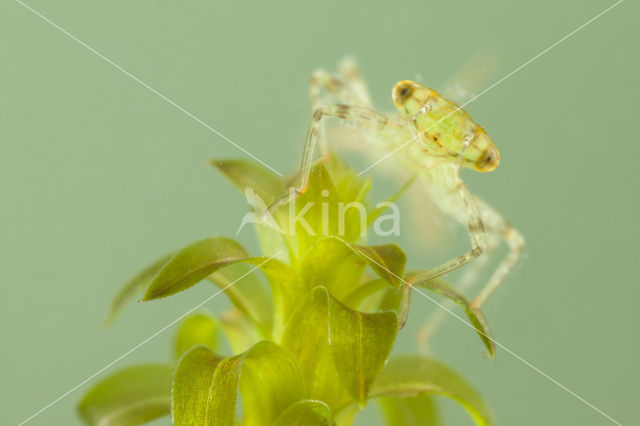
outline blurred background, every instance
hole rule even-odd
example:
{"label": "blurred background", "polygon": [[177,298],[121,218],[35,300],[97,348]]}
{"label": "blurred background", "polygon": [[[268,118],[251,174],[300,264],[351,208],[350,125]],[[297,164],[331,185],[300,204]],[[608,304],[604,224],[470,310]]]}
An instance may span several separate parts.
{"label": "blurred background", "polygon": [[[233,235],[247,207],[241,194],[205,163],[210,158],[246,158],[245,154],[13,0],[0,3],[0,201],[0,324],[2,347],[0,354],[0,423],[16,425],[210,295],[213,288],[204,284],[160,302],[129,306],[109,329],[102,327],[110,302],[122,283],[154,258],[208,235]],[[640,293],[636,269],[640,236],[639,157],[640,85],[637,78],[640,5],[627,0],[465,107],[487,130],[502,152],[502,165],[492,174],[463,173],[470,188],[500,210],[526,236],[526,254],[484,310],[497,340],[623,424],[631,424],[636,417],[639,346],[637,304]],[[469,89],[477,94],[613,4],[612,0],[515,2],[511,1],[304,2],[161,1],[30,1],[31,7],[279,171],[290,174],[297,167],[310,115],[307,92],[310,73],[320,67],[331,69],[344,54],[357,57],[379,110],[391,110],[390,89],[398,79],[416,79],[438,90],[473,59],[479,58],[478,80]],[[481,390],[500,425],[606,425],[612,422],[500,348],[495,361],[484,358],[481,342],[467,326],[452,318],[435,337],[433,351]],[[80,425],[74,410],[88,383],[32,420],[31,425]],[[169,360],[173,328],[126,357],[109,371],[140,362]],[[434,307],[431,301],[414,294],[411,317],[394,352],[415,352],[415,330]],[[408,248],[411,266],[434,266],[412,229],[403,228],[400,243]],[[467,238],[459,227],[443,237],[442,250],[452,255],[467,247]],[[443,400],[447,424],[471,424],[460,408]],[[237,237],[253,251],[257,248],[251,231]],[[376,424],[374,408],[366,410],[359,424]],[[214,312],[227,305],[221,296],[206,306]]]}

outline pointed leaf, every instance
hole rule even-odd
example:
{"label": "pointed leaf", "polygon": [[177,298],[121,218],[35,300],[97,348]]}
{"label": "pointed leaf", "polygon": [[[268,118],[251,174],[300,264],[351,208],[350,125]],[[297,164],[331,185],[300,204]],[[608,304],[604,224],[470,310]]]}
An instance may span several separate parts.
{"label": "pointed leaf", "polygon": [[[306,191],[295,200],[295,211],[299,219],[295,221],[295,236],[299,245],[298,249],[299,253],[303,253],[319,238],[326,237],[331,235],[336,236],[340,234],[338,219],[338,206],[339,200],[337,191],[322,159],[315,163],[310,172]],[[345,230],[349,228],[349,224],[344,224]],[[289,228],[288,232],[293,231]]]}
{"label": "pointed leaf", "polygon": [[334,421],[337,426],[352,426],[354,423],[358,414],[362,412],[361,408],[354,404],[343,408],[337,413],[334,416]]}
{"label": "pointed leaf", "polygon": [[[180,360],[174,375],[172,390],[172,415],[173,423],[177,425],[183,424],[204,425],[210,424],[207,408],[210,389],[214,383],[216,370],[223,358],[219,356],[204,346],[197,346],[184,354]],[[235,395],[233,395],[233,401],[228,404],[235,406]],[[226,415],[232,415],[233,411],[231,412]]]}
{"label": "pointed leaf", "polygon": [[[226,289],[230,299],[239,310],[253,320],[267,327],[261,330],[264,337],[269,337],[274,316],[277,321],[273,330],[273,336],[279,336],[285,323],[298,305],[300,300],[304,298],[308,291],[298,275],[286,264],[274,258],[254,257],[240,260],[240,262],[259,267],[266,277],[271,288],[271,295],[261,284],[253,283],[244,284],[245,280],[255,281],[257,278],[254,274],[246,276],[232,286],[228,285],[246,274],[244,265],[231,265],[211,275],[209,279],[221,287]],[[273,310],[274,303],[275,307],[275,316]]]}
{"label": "pointed leaf", "polygon": [[358,176],[357,172],[337,155],[332,152],[329,162],[325,164],[329,173],[330,177],[334,184],[339,195],[339,199],[345,203],[352,202],[364,202],[367,194],[371,187],[371,177],[362,178]]}
{"label": "pointed leaf", "polygon": [[233,308],[223,314],[220,318],[220,325],[231,348],[233,353],[239,353],[244,352],[249,349],[261,339],[260,334],[256,326],[255,322],[248,318],[237,309]]}
{"label": "pointed leaf", "polygon": [[189,315],[181,324],[175,338],[175,358],[178,359],[186,352],[195,346],[202,345],[214,351],[218,350],[217,335],[217,326],[212,316],[203,312]]}
{"label": "pointed leaf", "polygon": [[[312,165],[305,190],[290,206],[295,212],[295,220],[290,212],[289,219],[291,223],[295,225],[295,235],[289,237],[297,252],[302,254],[320,238],[329,236],[340,237],[349,243],[361,239],[366,233],[369,209],[365,197],[370,188],[371,183],[369,179],[360,178],[334,155],[327,164],[323,159],[317,161]],[[292,234],[293,229],[288,229],[288,233]]]}
{"label": "pointed leaf", "polygon": [[270,424],[290,405],[306,397],[300,373],[293,359],[277,345],[271,342],[265,341],[258,343],[246,352],[236,356],[222,359],[206,348],[201,346],[193,349],[185,354],[178,365],[174,378],[173,391],[173,424],[222,425],[234,424],[238,386],[243,390],[242,399],[246,425]]}
{"label": "pointed leaf", "polygon": [[348,402],[349,398],[340,383],[329,348],[329,296],[326,289],[321,286],[313,289],[296,311],[288,322],[281,340],[282,346],[293,356],[301,371],[312,398],[324,401],[333,408]]}
{"label": "pointed leaf", "polygon": [[403,280],[404,270],[406,262],[406,255],[402,249],[394,244],[387,244],[389,245],[369,246],[352,245],[353,249],[364,258],[377,275],[391,283],[397,289],[402,288],[405,284]]}
{"label": "pointed leaf", "polygon": [[438,278],[426,281],[418,280],[414,282],[409,277],[408,281],[413,286],[420,286],[426,288],[451,300],[463,307],[472,325],[473,325],[488,351],[491,357],[495,358],[495,344],[493,340],[492,335],[485,318],[481,311],[472,307],[468,300],[461,294],[454,289],[442,279]]}
{"label": "pointed leaf", "polygon": [[392,287],[390,287],[386,281],[381,279],[374,279],[366,282],[362,284],[345,298],[344,303],[351,308],[365,312],[395,311],[399,318],[403,315],[403,306],[404,296],[403,292]]}
{"label": "pointed leaf", "polygon": [[247,224],[251,223],[256,233],[262,252],[265,256],[271,256],[275,255],[284,260],[288,259],[285,253],[287,253],[289,249],[287,237],[283,227],[286,227],[285,215],[286,213],[281,207],[273,211],[269,210],[271,203],[262,199],[252,188],[248,187],[244,190],[245,199],[250,207],[251,211],[243,216],[236,235],[242,231]]}
{"label": "pointed leaf", "polygon": [[406,255],[398,246],[394,244],[375,246],[364,246],[351,244],[337,237],[326,237],[318,240],[308,251],[302,261],[300,268],[304,282],[311,288],[316,285],[325,285],[335,297],[342,299],[358,287],[365,265],[368,265],[381,278],[397,289],[401,288],[404,284],[403,280]]}
{"label": "pointed leaf", "polygon": [[403,293],[393,288],[388,288],[379,295],[377,302],[376,311],[385,311],[394,310],[400,318],[403,313]]}
{"label": "pointed leaf", "polygon": [[398,318],[394,312],[371,313],[364,313],[350,309],[330,296],[329,311],[329,332],[330,346],[338,374],[354,399],[362,404],[366,402],[371,385],[383,367],[392,349],[398,329]]}
{"label": "pointed leaf", "polygon": [[146,301],[168,296],[184,290],[196,284],[220,268],[229,264],[248,257],[247,253],[241,245],[233,240],[221,237],[211,237],[191,244],[177,252],[158,272],[149,285],[142,300]]}
{"label": "pointed leaf", "polygon": [[[331,408],[344,406],[345,400],[337,389],[343,388],[353,400],[361,403],[365,402],[371,385],[383,366],[391,350],[397,331],[397,316],[392,312],[368,314],[352,310],[338,301],[330,295],[325,287],[319,286],[312,291],[310,296],[294,315],[288,325],[283,336],[282,344],[296,359],[312,391],[311,396],[326,401]],[[322,357],[328,349],[331,357]]]}
{"label": "pointed leaf", "polygon": [[[242,259],[238,261],[248,263],[231,263],[210,275],[208,279],[224,291],[234,305],[244,314],[263,327],[261,331],[268,337],[272,327],[273,319],[273,303],[271,294],[257,273],[250,273],[253,265],[257,266],[268,259],[252,258],[248,259]],[[269,263],[267,262],[264,267]]]}
{"label": "pointed leaf", "polygon": [[265,202],[269,203],[286,194],[286,187],[283,179],[276,175],[271,171],[260,164],[256,162],[248,160],[211,160],[210,164],[219,170],[239,189],[243,191],[248,187],[252,188]]}
{"label": "pointed leaf", "polygon": [[379,399],[380,404],[384,415],[386,419],[386,424],[390,426],[437,426],[439,423],[435,404],[430,396],[425,394],[412,397],[383,397]]}
{"label": "pointed leaf", "polygon": [[109,315],[104,325],[109,325],[125,305],[136,298],[143,290],[149,282],[173,255],[166,255],[156,261],[143,270],[126,284],[120,291],[115,298],[112,303]]}
{"label": "pointed leaf", "polygon": [[[247,201],[256,213],[261,215],[267,207],[287,193],[286,179],[278,176],[260,164],[249,160],[213,160],[209,163],[222,172],[233,185],[243,192]],[[284,235],[272,226],[265,226],[259,221],[252,222],[264,256],[271,256],[279,252],[286,253],[288,248]],[[274,214],[274,224],[286,216],[286,209],[278,209]],[[252,193],[253,197],[248,196]]]}
{"label": "pointed leaf", "polygon": [[[389,290],[396,291],[389,287],[388,282],[385,280],[379,278],[377,279],[370,280],[361,284],[351,292],[343,299],[343,303],[352,308],[367,311],[367,309],[362,309],[366,302],[370,299],[379,299],[379,295]],[[370,303],[366,303],[367,307]],[[384,308],[379,310],[385,310]]]}
{"label": "pointed leaf", "polygon": [[78,407],[79,413],[87,425],[114,426],[138,425],[170,414],[170,394],[172,369],[169,365],[153,364],[130,367],[119,371],[103,380],[91,388],[83,398]]}
{"label": "pointed leaf", "polygon": [[465,408],[478,426],[492,425],[492,421],[488,410],[478,392],[456,373],[448,367],[438,361],[425,357],[408,355],[390,359],[371,389],[371,397],[388,396],[414,396],[422,394],[440,394],[452,398]]}
{"label": "pointed leaf", "polygon": [[273,335],[279,337],[285,324],[308,292],[307,288],[300,278],[299,275],[286,264],[274,258],[265,263],[266,258],[256,258],[248,262],[256,265],[260,265],[260,268],[270,284],[273,302],[275,305],[275,317],[277,322],[274,325]]}
{"label": "pointed leaf", "polygon": [[334,410],[348,404],[351,399],[338,375],[330,349],[328,332],[329,324],[328,308],[329,300],[329,295],[325,287],[318,287],[313,289],[300,305],[287,324],[281,340],[282,345],[294,358],[299,366],[310,393],[311,398],[324,401]]}
{"label": "pointed leaf", "polygon": [[242,394],[244,421],[245,426],[257,426],[274,422],[290,405],[300,400],[308,398],[308,393],[300,371],[292,356],[275,343],[264,341],[255,345],[244,357],[240,387]]}
{"label": "pointed leaf", "polygon": [[296,403],[287,408],[283,414],[275,421],[274,426],[330,426],[334,424],[331,416],[331,412],[328,406],[323,402],[315,400],[304,400]]}
{"label": "pointed leaf", "polygon": [[[338,195],[337,198],[343,205],[344,223],[344,234],[339,236],[350,242],[361,239],[368,226],[368,214],[372,209],[368,202],[367,195],[371,187],[372,182],[370,177],[363,178],[358,176],[355,170],[342,161],[337,155],[332,155],[330,160],[327,165],[330,177],[335,186]],[[340,206],[338,210],[340,214]]]}
{"label": "pointed leaf", "polygon": [[318,240],[307,252],[303,258],[299,270],[301,271],[302,279],[308,289],[321,285],[327,287],[334,296],[341,299],[358,285],[366,265],[365,259],[357,255],[351,245],[338,238],[326,237]]}
{"label": "pointed leaf", "polygon": [[[250,257],[243,247],[233,240],[226,238],[218,237],[205,239],[187,246],[171,258],[162,268],[150,283],[143,300],[149,300],[167,296],[183,290],[206,278],[225,290],[232,303],[242,312],[261,326],[261,332],[266,338],[270,338],[274,314],[273,309],[274,302],[278,310],[280,323],[276,325],[276,331],[281,332],[283,323],[294,309],[296,301],[303,297],[307,290],[295,273],[284,263],[272,257]],[[248,274],[251,268],[239,264],[243,263],[260,267],[272,287],[273,298],[262,282],[253,274]]]}

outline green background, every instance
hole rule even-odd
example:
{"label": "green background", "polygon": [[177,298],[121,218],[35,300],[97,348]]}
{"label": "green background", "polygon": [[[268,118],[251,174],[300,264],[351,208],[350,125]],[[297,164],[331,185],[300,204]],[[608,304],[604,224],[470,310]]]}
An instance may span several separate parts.
{"label": "green background", "polygon": [[[112,328],[101,327],[110,301],[120,284],[153,258],[207,235],[233,235],[246,206],[241,195],[204,163],[209,158],[245,157],[243,153],[16,2],[3,0],[0,7],[1,54],[0,61],[0,290],[0,424],[19,423],[211,294],[212,288],[204,284],[168,300],[128,307]],[[638,1],[628,0],[465,107],[487,130],[502,151],[502,165],[491,175],[463,174],[473,191],[491,202],[526,236],[526,255],[485,310],[498,341],[622,423],[631,424],[636,417],[639,348],[637,310],[640,293],[637,273],[640,233],[638,115],[640,111]],[[478,93],[611,5],[608,0],[515,2],[511,1],[317,2],[145,1],[30,1],[31,7],[280,171],[291,172],[296,168],[310,114],[307,95],[309,74],[318,67],[331,69],[345,53],[358,58],[379,109],[391,110],[390,88],[397,79],[417,78],[436,89],[479,52],[496,70],[474,90]],[[464,324],[450,319],[434,341],[436,355],[460,371],[482,392],[501,425],[606,425],[609,420],[501,349],[495,362],[484,359],[480,342]],[[32,420],[31,425],[78,425],[74,409],[87,384]],[[149,360],[169,360],[170,329],[121,361],[111,369]],[[415,294],[409,326],[404,331],[396,352],[415,351],[415,330],[434,304]],[[449,425],[470,423],[457,407],[445,403]],[[453,254],[466,246],[464,233],[454,232],[447,247]],[[429,266],[426,254],[415,248],[409,254],[413,266]],[[238,236],[249,248],[256,249],[250,231]],[[222,297],[208,305],[214,311],[225,305]],[[403,242],[417,235],[404,228]],[[374,422],[369,409],[360,423]]]}

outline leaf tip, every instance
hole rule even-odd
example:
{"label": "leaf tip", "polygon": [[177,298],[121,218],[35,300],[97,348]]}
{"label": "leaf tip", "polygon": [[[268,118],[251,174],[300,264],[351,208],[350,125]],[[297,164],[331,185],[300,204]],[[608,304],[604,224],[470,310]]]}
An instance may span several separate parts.
{"label": "leaf tip", "polygon": [[208,165],[219,170],[220,171],[224,172],[228,167],[229,161],[225,160],[215,159],[210,159],[206,161]]}
{"label": "leaf tip", "polygon": [[497,360],[496,359],[496,353],[494,345],[491,345],[490,349],[489,347],[487,352],[487,354],[486,352],[488,358],[489,358],[493,361]]}
{"label": "leaf tip", "polygon": [[103,323],[103,328],[107,328],[112,324],[116,317],[119,311],[119,310],[115,304],[113,304],[109,309],[109,310]]}
{"label": "leaf tip", "polygon": [[141,298],[137,300],[137,303],[141,303],[156,299],[161,296],[156,292],[150,291],[152,290],[152,286],[150,285],[149,287],[142,296]]}

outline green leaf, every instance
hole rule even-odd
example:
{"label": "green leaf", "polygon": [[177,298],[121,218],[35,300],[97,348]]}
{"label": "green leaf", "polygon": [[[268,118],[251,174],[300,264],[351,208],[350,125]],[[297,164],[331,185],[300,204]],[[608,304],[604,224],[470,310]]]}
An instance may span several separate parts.
{"label": "green leaf", "polygon": [[142,301],[146,301],[168,296],[184,290],[196,284],[219,269],[231,263],[248,258],[248,254],[240,244],[231,239],[220,237],[211,237],[191,244],[177,252],[159,271],[148,286]]}
{"label": "green leaf", "polygon": [[202,345],[214,351],[218,350],[217,337],[217,327],[213,317],[205,313],[197,313],[187,317],[181,324],[175,338],[175,356],[177,360],[187,351],[197,345]]}
{"label": "green leaf", "polygon": [[284,332],[282,344],[295,358],[311,390],[311,396],[327,402],[332,409],[342,407],[349,401],[344,395],[345,390],[350,399],[361,403],[365,403],[371,385],[382,368],[391,350],[397,331],[397,316],[392,312],[367,314],[352,310],[331,296],[325,287],[319,286],[314,288],[306,301],[293,316]]}
{"label": "green leaf", "polygon": [[224,174],[234,186],[243,191],[250,186],[265,202],[269,203],[286,194],[286,187],[283,179],[276,175],[271,171],[255,161],[245,160],[211,160],[210,164]]}
{"label": "green leaf", "polygon": [[481,397],[469,384],[450,368],[436,360],[415,355],[410,355],[391,358],[380,374],[371,390],[371,397],[381,397],[385,396],[408,397],[424,394],[440,394],[451,398],[464,407],[478,426],[487,426],[492,424],[490,414]]}
{"label": "green leaf", "polygon": [[352,245],[353,249],[361,256],[362,256],[369,265],[379,277],[385,279],[397,289],[402,288],[405,284],[403,278],[406,261],[406,255],[402,249],[394,244],[386,244],[388,245],[370,246],[366,246]]}
{"label": "green leaf", "polygon": [[301,373],[294,359],[288,353],[275,343],[264,341],[255,345],[244,357],[240,387],[242,394],[244,421],[245,426],[257,426],[274,422],[290,405],[300,400],[308,398],[308,391],[305,386]]}
{"label": "green leaf", "polygon": [[157,260],[142,271],[132,279],[122,288],[113,301],[111,307],[107,320],[105,321],[105,325],[109,325],[125,305],[136,298],[139,293],[145,288],[148,283],[167,262],[173,255],[167,255]]}
{"label": "green leaf", "polygon": [[352,426],[354,423],[358,415],[362,412],[362,408],[357,406],[356,404],[352,404],[343,408],[336,414],[334,414],[334,421],[337,426]]}
{"label": "green leaf", "polygon": [[202,425],[228,425],[235,424],[235,410],[238,386],[242,391],[243,410],[245,414],[244,425],[257,425],[270,424],[290,405],[307,397],[303,381],[297,366],[289,354],[273,342],[261,341],[240,355],[222,359],[205,347],[199,346],[186,353],[181,359],[174,376],[172,413],[174,424],[181,425],[193,424]]}
{"label": "green leaf", "polygon": [[346,163],[336,154],[332,152],[329,163],[325,163],[326,167],[339,195],[340,200],[344,202],[366,202],[365,197],[371,187],[371,177],[361,178],[357,175],[355,170]]}
{"label": "green leaf", "polygon": [[[376,299],[379,297],[374,297],[388,290],[396,291],[389,287],[388,282],[379,278],[377,279],[370,280],[361,284],[347,295],[343,300],[345,304],[353,309],[361,309],[366,303],[367,307],[369,299]],[[367,311],[366,307],[364,310]]]}
{"label": "green leaf", "polygon": [[[273,305],[272,296],[260,278],[256,273],[250,273],[252,268],[251,264],[259,265],[267,260],[267,258],[250,258],[248,259],[240,259],[239,262],[248,262],[246,263],[231,263],[210,275],[208,279],[224,291],[231,301],[240,311],[258,324],[262,326],[262,332],[268,337],[272,328],[273,318]],[[261,267],[266,267],[270,261],[265,264]]]}
{"label": "green leaf", "polygon": [[327,287],[334,296],[340,298],[354,289],[359,283],[366,264],[365,259],[359,257],[349,243],[337,237],[326,237],[318,240],[307,252],[303,258],[299,268],[303,281],[309,290],[320,284]]}
{"label": "green leaf", "polygon": [[121,370],[101,381],[88,391],[79,404],[78,412],[87,425],[113,426],[120,426],[137,425],[168,415],[170,411],[170,394],[172,369],[169,365],[153,364],[131,367]]}
{"label": "green leaf", "polygon": [[363,283],[346,297],[343,302],[350,307],[365,312],[395,311],[399,318],[403,315],[403,308],[404,296],[403,292],[392,287],[390,287],[386,281],[381,279],[374,279]]}
{"label": "green leaf", "polygon": [[366,402],[371,385],[380,372],[386,361],[394,344],[398,328],[398,318],[394,312],[371,313],[364,313],[350,309],[330,296],[329,311],[329,333],[330,345],[337,371],[351,396],[362,405]]}
{"label": "green leaf", "polygon": [[[209,394],[214,385],[219,386],[216,370],[223,358],[217,355],[209,349],[203,346],[197,346],[184,354],[180,360],[173,379],[171,409],[173,424],[180,425],[200,425],[217,424],[212,421],[211,416],[216,414],[221,415],[233,416],[235,408],[235,392],[227,394],[228,400],[221,401],[225,394],[219,395],[216,402],[220,408],[219,412],[209,413]],[[225,413],[222,409],[229,406],[233,407]]]}
{"label": "green leaf", "polygon": [[275,421],[274,426],[330,426],[334,424],[332,419],[331,412],[328,406],[323,402],[315,400],[303,400],[292,405]]}
{"label": "green leaf", "polygon": [[261,340],[261,335],[254,321],[248,318],[236,308],[232,308],[220,316],[220,325],[228,342],[231,347],[233,353],[240,353],[245,351]]}
{"label": "green leaf", "polygon": [[[325,165],[323,160],[318,160],[311,169],[306,192],[298,197],[295,201],[295,210],[300,219],[295,222],[295,236],[298,242],[298,252],[303,253],[319,238],[326,237],[331,235],[336,236],[340,234],[338,219],[338,206],[339,200],[337,192]],[[344,224],[345,233],[350,224]]]}
{"label": "green leaf", "polygon": [[264,274],[269,282],[275,306],[275,314],[276,321],[273,332],[273,336],[280,336],[284,325],[309,291],[298,275],[286,264],[274,258],[265,263],[266,258],[257,258],[248,261],[255,265],[260,265],[260,269]]}
{"label": "green leaf", "polygon": [[320,238],[330,236],[340,237],[346,241],[351,242],[361,239],[366,233],[369,209],[365,199],[371,185],[370,179],[360,179],[352,169],[348,167],[333,155],[327,164],[323,159],[317,161],[312,165],[308,178],[308,183],[304,192],[295,201],[295,238],[289,237],[295,252],[302,254]]}
{"label": "green leaf", "polygon": [[368,221],[367,217],[369,208],[365,198],[371,186],[370,178],[365,179],[358,177],[354,170],[349,167],[333,154],[328,164],[322,159],[315,162],[311,168],[306,192],[296,200],[296,213],[300,214],[304,210],[303,217],[310,229],[302,225],[302,221],[296,222],[296,235],[300,244],[298,251],[302,253],[319,237],[338,236],[349,242],[359,240],[366,231]]}
{"label": "green leaf", "polygon": [[392,288],[387,288],[380,296],[377,302],[377,309],[380,311],[390,310],[394,310],[400,317],[402,314],[403,304],[403,293],[399,291]]}
{"label": "green leaf", "polygon": [[[286,181],[258,163],[250,160],[213,160],[209,163],[223,173],[237,188],[241,190],[249,203],[259,216],[271,204],[287,193]],[[286,253],[288,249],[284,236],[276,229],[254,221],[254,228],[264,255],[271,256],[280,253]],[[279,209],[274,214],[276,223],[286,216],[286,209]]]}
{"label": "green leaf", "polygon": [[310,391],[310,397],[326,402],[333,410],[349,402],[350,398],[344,387],[340,382],[329,346],[329,315],[328,311],[329,295],[325,287],[318,287],[313,289],[300,305],[287,324],[280,343],[295,359]]}
{"label": "green leaf", "polygon": [[[493,340],[492,335],[485,318],[481,311],[472,307],[468,300],[461,294],[454,289],[442,279],[438,278],[426,281],[419,280],[414,282],[409,277],[408,282],[413,286],[420,286],[426,288],[451,300],[463,307],[472,325],[473,325],[488,351],[491,357],[495,358],[495,344]],[[412,272],[412,276],[418,275]]]}
{"label": "green leaf", "polygon": [[434,426],[439,425],[436,407],[431,397],[425,394],[412,397],[381,397],[379,401],[388,426]]}
{"label": "green leaf", "polygon": [[275,303],[276,318],[277,322],[273,331],[274,336],[279,336],[285,323],[298,305],[300,300],[304,298],[308,291],[298,275],[286,264],[274,258],[254,257],[238,261],[259,267],[266,277],[271,288],[271,295],[267,292],[261,282],[255,282],[257,277],[250,275],[244,277],[233,286],[228,286],[247,272],[243,265],[230,265],[211,275],[209,279],[225,290],[234,304],[240,311],[259,324],[264,324],[262,334],[269,338],[274,315],[273,307]]}
{"label": "green leaf", "polygon": [[[360,239],[362,231],[366,229],[368,225],[368,215],[371,208],[366,197],[371,187],[372,182],[370,177],[364,178],[360,178],[354,170],[340,159],[338,155],[331,155],[330,160],[327,164],[329,174],[335,186],[338,195],[337,197],[344,207],[344,235],[339,235],[347,241],[355,241]],[[348,207],[351,203],[356,203]]]}
{"label": "green leaf", "polygon": [[326,286],[335,297],[342,299],[358,287],[365,266],[369,265],[376,274],[395,288],[400,289],[404,284],[402,279],[407,255],[395,244],[375,246],[364,246],[351,244],[337,237],[327,237],[318,240],[307,252],[301,263],[300,270],[305,284],[310,288],[320,284]]}
{"label": "green leaf", "polygon": [[[226,238],[218,237],[205,239],[187,246],[171,258],[158,273],[149,285],[143,300],[150,300],[167,296],[186,289],[206,278],[225,290],[232,303],[242,312],[261,326],[261,331],[265,337],[270,337],[273,322],[273,301],[279,311],[279,322],[276,326],[276,332],[280,332],[284,322],[294,309],[296,303],[307,291],[300,279],[287,265],[274,258],[250,257],[243,247],[233,240]],[[241,263],[259,266],[268,279],[273,291],[273,299],[261,281],[253,274],[247,274],[251,269]]]}

